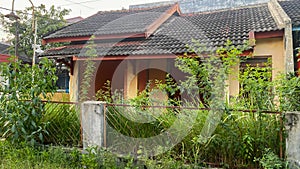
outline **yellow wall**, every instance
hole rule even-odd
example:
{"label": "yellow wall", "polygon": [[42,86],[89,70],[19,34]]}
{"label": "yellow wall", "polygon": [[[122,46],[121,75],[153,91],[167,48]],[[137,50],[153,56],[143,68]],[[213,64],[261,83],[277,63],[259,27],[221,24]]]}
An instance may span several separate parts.
{"label": "yellow wall", "polygon": [[[285,68],[284,61],[284,47],[283,38],[270,38],[266,39],[258,39],[256,42],[256,46],[255,46],[253,55],[254,57],[265,56],[271,56],[272,58],[272,66],[273,70],[272,73],[272,78],[275,79],[277,75],[278,76],[280,72],[284,72]],[[234,96],[238,95],[239,91],[239,83],[237,80],[238,75],[234,74],[229,77],[229,94],[230,96]],[[235,66],[233,72],[239,72],[239,66]]]}
{"label": "yellow wall", "polygon": [[61,93],[57,92],[59,93],[54,93],[54,94],[51,99],[51,101],[55,101],[68,102],[70,101],[70,94],[68,93]]}
{"label": "yellow wall", "polygon": [[231,73],[228,78],[229,78],[228,83],[227,81],[228,86],[228,90],[229,94],[228,96],[237,96],[239,93],[239,84],[238,80],[239,76],[238,77],[239,73],[239,65],[236,65],[231,68]]}
{"label": "yellow wall", "polygon": [[[132,98],[136,96],[138,92],[137,88],[138,84],[138,79],[137,77],[138,73],[146,69],[150,69],[149,74],[149,79],[155,79],[162,80],[162,82],[164,82],[166,75],[167,69],[167,59],[150,59],[152,60],[147,60],[147,65],[143,64],[141,60],[127,61],[127,65],[128,65],[125,75],[126,78],[124,78],[125,81],[124,86],[125,84],[124,89],[126,89],[124,93],[126,98]],[[154,70],[157,69],[159,70]],[[160,70],[162,71],[157,71]]]}
{"label": "yellow wall", "polygon": [[254,56],[267,55],[271,55],[272,57],[272,68],[274,69],[272,73],[273,79],[279,74],[277,73],[283,72],[285,71],[285,67],[284,62],[285,64],[284,57],[284,43],[282,38],[270,38],[268,39],[260,39],[256,41],[256,45],[254,53]]}
{"label": "yellow wall", "polygon": [[74,64],[73,75],[70,75],[69,89],[70,95],[69,94],[70,100],[71,101],[77,102],[79,101],[78,98],[79,94],[78,92],[79,82],[78,77],[79,79],[79,62],[75,62]]}
{"label": "yellow wall", "polygon": [[134,68],[136,62],[134,61],[127,61],[127,66],[128,66],[126,71],[125,73],[125,77],[127,77],[123,79],[125,79],[124,88],[125,88],[124,93],[124,94],[126,98],[134,98],[137,94],[137,78],[136,71],[135,73],[136,68]]}

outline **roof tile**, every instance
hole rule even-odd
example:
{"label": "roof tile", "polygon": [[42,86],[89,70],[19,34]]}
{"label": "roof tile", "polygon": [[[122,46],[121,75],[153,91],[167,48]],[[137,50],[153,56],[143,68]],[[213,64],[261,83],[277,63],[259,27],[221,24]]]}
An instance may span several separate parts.
{"label": "roof tile", "polygon": [[[267,3],[254,6],[246,7],[235,9],[230,9],[190,15],[178,16],[172,16],[164,23],[148,38],[135,40],[130,43],[121,41],[111,44],[117,44],[104,47],[102,46],[106,43],[99,41],[97,46],[98,56],[121,55],[138,55],[161,54],[179,54],[187,52],[186,44],[193,44],[192,39],[196,39],[208,49],[216,49],[216,47],[224,45],[227,40],[232,40],[234,45],[241,45],[248,40],[250,31],[255,31],[257,32],[279,30],[268,8]],[[113,33],[120,31],[140,31],[152,21],[146,16],[147,12],[136,15],[130,11],[123,11],[119,12],[101,12],[84,20],[79,24],[75,24],[51,35],[48,37],[73,36],[79,36],[84,33],[77,30],[85,30],[89,35],[100,26],[112,21],[113,16],[120,19],[120,16],[126,16],[119,20],[125,24],[117,28],[111,27],[106,27],[100,28],[101,32],[98,34]],[[85,56],[85,49],[81,50],[82,45],[78,45],[58,50],[51,49],[45,52],[42,56],[69,55],[76,55],[80,57]],[[137,21],[128,22],[132,16],[133,18],[137,17]],[[137,25],[142,21],[145,16],[145,24]],[[161,8],[154,8],[157,10],[166,10]],[[97,22],[107,20],[107,22],[101,23]]]}
{"label": "roof tile", "polygon": [[44,37],[44,39],[56,38],[71,37],[83,36],[100,35],[106,35],[126,33],[144,33],[146,28],[157,19],[165,12],[173,6],[171,5],[164,6],[144,9],[125,10],[98,12],[98,13],[78,22],[67,26],[61,29],[56,31],[51,34]]}
{"label": "roof tile", "polygon": [[283,9],[291,19],[292,21],[292,25],[295,26],[300,26],[300,4],[299,0],[291,0],[287,1],[279,1],[279,3],[282,7]]}

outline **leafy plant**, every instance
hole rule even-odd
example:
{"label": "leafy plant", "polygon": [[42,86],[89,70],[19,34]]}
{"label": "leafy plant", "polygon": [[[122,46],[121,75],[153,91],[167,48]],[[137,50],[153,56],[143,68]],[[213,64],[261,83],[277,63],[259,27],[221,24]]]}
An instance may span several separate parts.
{"label": "leafy plant", "polygon": [[18,143],[13,143],[13,144],[6,140],[0,140],[0,164],[1,168],[23,169],[32,168],[37,168],[50,169],[54,168],[63,169],[69,169],[80,168],[80,158],[70,158],[77,153],[76,157],[80,156],[77,149],[73,149],[67,150],[61,147],[32,146],[28,145],[26,142]]}
{"label": "leafy plant", "polygon": [[287,168],[287,164],[285,162],[281,161],[279,157],[275,154],[274,153],[271,149],[267,148],[264,151],[264,153],[262,157],[258,159],[255,159],[256,161],[260,161],[259,162],[264,169],[278,169]]}
{"label": "leafy plant", "polygon": [[[11,34],[15,34],[17,28],[19,36],[18,53],[23,53],[27,56],[32,56],[33,54],[32,46],[34,37],[34,30],[35,24],[33,19],[37,20],[37,43],[41,42],[43,36],[48,33],[63,27],[67,25],[66,21],[64,19],[65,16],[69,14],[70,10],[64,9],[59,8],[61,7],[56,7],[52,6],[47,9],[45,5],[41,4],[40,6],[35,6],[34,12],[34,16],[31,15],[33,9],[30,7],[23,10],[17,10],[16,13],[19,18],[20,18],[18,22],[13,24],[18,24],[12,27],[11,22],[8,22],[7,18],[1,17],[0,21],[7,32]],[[57,42],[56,44],[49,44],[40,47],[43,49],[51,47],[58,46]],[[15,47],[15,36],[11,40]]]}
{"label": "leafy plant", "polygon": [[292,73],[290,73],[286,75],[281,75],[278,79],[277,83],[276,84],[276,88],[277,92],[276,92],[279,98],[280,105],[279,106],[279,110],[282,111],[300,111],[300,77]]}
{"label": "leafy plant", "polygon": [[41,120],[43,116],[44,109],[44,105],[42,102],[42,98],[47,99],[56,91],[54,85],[57,79],[55,75],[55,68],[50,60],[43,58],[39,65],[30,66],[26,64],[21,64],[21,61],[15,61],[13,57],[9,63],[3,63],[0,65],[1,75],[4,79],[1,81],[0,92],[1,92],[0,99],[1,104],[0,107],[0,116],[1,114],[0,122],[1,126],[0,131],[1,137],[7,138],[14,142],[27,141],[33,143],[37,141],[43,141],[43,133],[48,132],[44,129],[48,123]]}
{"label": "leafy plant", "polygon": [[239,79],[240,85],[240,89],[239,102],[245,109],[249,109],[254,110],[254,109],[265,110],[274,110],[274,100],[275,96],[274,87],[274,81],[272,81],[272,75],[271,60],[269,60],[268,63],[265,63],[264,67],[257,66],[253,67],[249,65],[243,70],[240,73]]}
{"label": "leafy plant", "polygon": [[75,105],[69,105],[61,103],[60,104],[56,103],[46,103],[45,106],[45,110],[42,117],[41,121],[48,124],[45,129],[46,129],[47,133],[43,133],[44,141],[44,143],[49,144],[59,145],[70,146],[79,146],[80,144],[80,120],[79,116],[78,111]]}
{"label": "leafy plant", "polygon": [[86,42],[89,44],[85,46],[86,53],[85,51],[86,56],[91,56],[86,60],[84,61],[85,67],[84,65],[83,77],[80,88],[80,98],[79,98],[81,102],[86,101],[91,98],[90,97],[89,93],[90,83],[92,82],[92,78],[95,71],[95,62],[92,60],[91,59],[97,56],[97,50],[95,49],[95,45],[93,39],[96,37],[92,36],[90,41]]}

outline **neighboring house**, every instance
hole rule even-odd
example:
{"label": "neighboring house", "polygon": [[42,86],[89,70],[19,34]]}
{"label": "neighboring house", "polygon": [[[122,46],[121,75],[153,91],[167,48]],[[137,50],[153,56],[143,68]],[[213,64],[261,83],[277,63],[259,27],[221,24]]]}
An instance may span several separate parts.
{"label": "neighboring house", "polygon": [[209,11],[232,8],[240,6],[244,6],[256,4],[261,3],[265,3],[269,1],[267,0],[170,0],[172,1],[167,1],[150,3],[134,5],[130,5],[128,9],[133,9],[142,8],[153,7],[161,5],[173,4],[176,2],[178,2],[180,6],[182,13],[191,13]]}
{"label": "neighboring house", "polygon": [[[141,9],[100,12],[85,19],[49,34],[43,38],[43,44],[58,42],[69,42],[69,45],[57,48],[49,49],[39,56],[53,58],[70,66],[70,92],[72,101],[78,101],[78,95],[83,75],[84,66],[83,62],[90,57],[85,47],[92,35],[97,52],[97,56],[92,58],[96,63],[96,69],[93,77],[94,81],[90,85],[90,94],[94,95],[98,90],[102,88],[107,80],[111,81],[112,89],[123,89],[123,93],[125,97],[134,97],[140,91],[144,90],[148,81],[160,80],[164,83],[167,72],[177,81],[184,79],[185,74],[179,71],[174,65],[174,59],[188,51],[186,44],[192,44],[192,39],[196,39],[209,50],[214,50],[223,45],[228,39],[232,41],[235,46],[242,45],[247,41],[252,42],[252,46],[248,51],[244,51],[244,56],[252,52],[254,57],[251,61],[253,63],[265,62],[268,58],[272,58],[272,66],[273,70],[272,75],[274,78],[280,72],[289,72],[294,70],[292,31],[291,23],[286,22],[289,18],[276,0],[272,0],[268,3],[258,5],[193,14],[182,14],[178,4]],[[235,77],[230,77],[229,84],[228,94],[235,97],[239,92],[239,84]],[[239,70],[240,66],[237,65],[234,69]]]}
{"label": "neighboring house", "polygon": [[[8,44],[1,42],[0,43],[0,62],[8,62],[8,58],[12,56],[11,55],[9,51],[11,46]],[[32,60],[26,56],[24,55],[20,55],[19,57],[18,55],[18,60],[19,58],[22,62],[23,63],[31,64]]]}
{"label": "neighboring house", "polygon": [[[9,51],[10,45],[7,44],[3,42],[0,42],[0,63],[7,62],[9,62],[9,58],[12,56],[9,53]],[[22,62],[23,63],[31,64],[31,60],[25,56],[24,57],[23,55],[18,57]],[[1,84],[6,84],[9,82],[7,81],[4,83],[3,82],[3,77],[0,76],[0,82]]]}
{"label": "neighboring house", "polygon": [[0,42],[0,62],[8,62],[8,59],[10,56],[8,52],[9,45],[5,43]]}
{"label": "neighboring house", "polygon": [[[8,45],[4,43],[0,42],[0,63],[6,62],[10,61],[8,59],[10,56],[7,51],[7,50],[9,46],[10,45]],[[7,81],[4,81],[3,77],[0,76],[0,83],[1,85],[6,84],[7,84]]]}
{"label": "neighboring house", "polygon": [[76,17],[66,19],[67,23],[68,24],[72,24],[80,21],[84,19],[85,18],[83,18],[80,16]]}

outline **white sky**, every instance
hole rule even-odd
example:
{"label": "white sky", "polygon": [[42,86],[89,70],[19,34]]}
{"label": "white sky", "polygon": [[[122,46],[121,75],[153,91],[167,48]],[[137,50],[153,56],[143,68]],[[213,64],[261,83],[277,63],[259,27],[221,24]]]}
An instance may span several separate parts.
{"label": "white sky", "polygon": [[[99,11],[116,10],[129,7],[129,5],[148,3],[163,1],[167,1],[165,0],[32,0],[34,6],[39,6],[40,4],[44,4],[48,8],[52,5],[63,8],[70,9],[72,10],[69,16],[66,16],[66,19],[78,16],[81,16],[85,18],[94,14],[98,12]],[[30,7],[31,5],[30,1],[28,0],[15,0],[15,10],[22,10],[26,8],[24,7]],[[12,5],[12,0],[0,0],[0,7],[11,9]],[[9,11],[1,10],[0,12],[6,14],[4,13],[9,13]]]}

